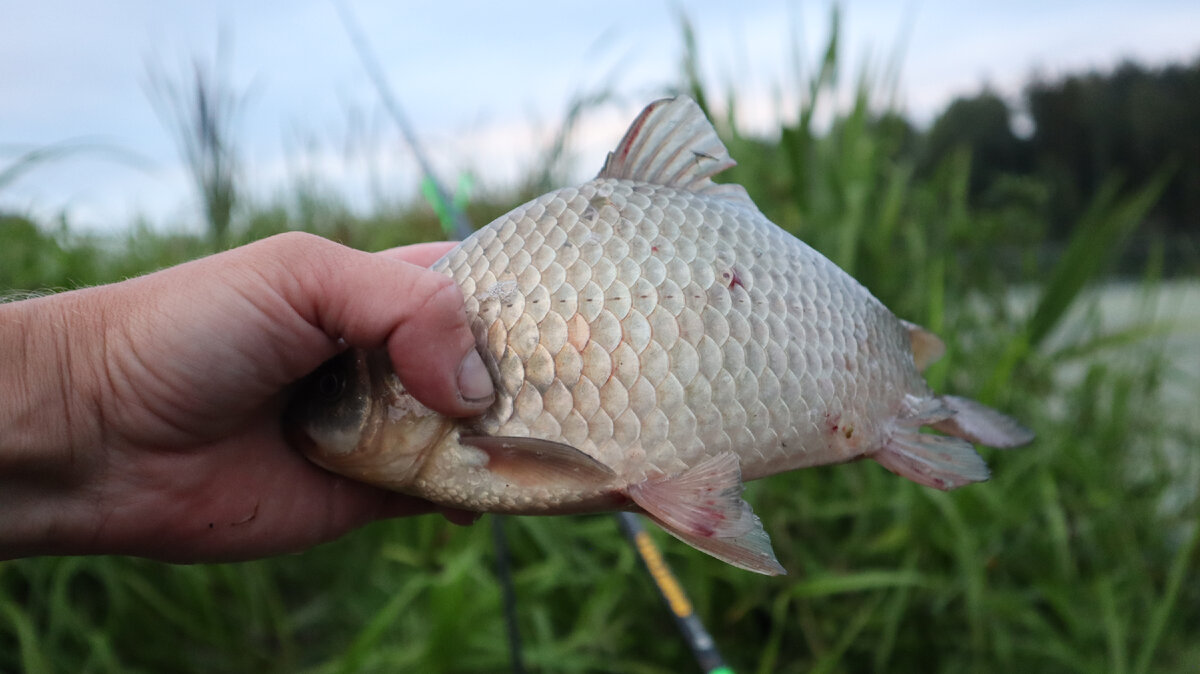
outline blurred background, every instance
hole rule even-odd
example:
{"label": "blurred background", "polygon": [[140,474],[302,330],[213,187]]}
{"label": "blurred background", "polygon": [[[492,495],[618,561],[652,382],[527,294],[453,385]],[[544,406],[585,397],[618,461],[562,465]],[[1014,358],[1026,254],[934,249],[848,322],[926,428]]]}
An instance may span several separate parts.
{"label": "blurred background", "polygon": [[[719,178],[744,184],[766,215],[843,266],[900,315],[940,333],[950,352],[928,372],[931,385],[1008,410],[1038,431],[1034,446],[989,456],[993,481],[947,494],[912,485],[869,463],[805,470],[754,484],[747,491],[790,575],[772,580],[737,570],[659,537],[699,613],[736,671],[1192,671],[1200,658],[1200,495],[1200,122],[1200,4],[1183,2],[1016,2],[980,7],[957,3],[614,3],[347,3],[440,179],[478,227],[547,189],[590,179],[640,108],[657,97],[687,92],[704,106],[740,165]],[[387,113],[333,2],[90,3],[0,3],[0,294],[10,298],[118,280],[282,231],[304,229],[368,250],[448,236],[418,161]],[[179,567],[120,557],[0,561],[0,672],[233,672],[506,671],[510,658],[488,527],[455,528],[434,517],[377,524],[301,555],[244,564]],[[507,519],[525,662],[535,671],[678,672],[696,666],[611,516]]]}

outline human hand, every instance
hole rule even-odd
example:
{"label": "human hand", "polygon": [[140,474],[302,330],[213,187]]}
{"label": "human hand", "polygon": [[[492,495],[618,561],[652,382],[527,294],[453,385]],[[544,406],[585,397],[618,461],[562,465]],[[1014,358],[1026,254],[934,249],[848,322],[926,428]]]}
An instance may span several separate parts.
{"label": "human hand", "polygon": [[[0,405],[0,558],[37,554],[122,553],[174,561],[214,561],[252,558],[310,547],[377,518],[431,512],[434,505],[339,477],[314,466],[286,443],[280,421],[289,386],[347,345],[363,348],[386,347],[404,385],[427,406],[448,415],[480,414],[493,400],[492,384],[475,351],[459,289],[447,277],[424,269],[453,244],[422,244],[376,254],[359,252],[310,235],[290,233],[116,284],[0,306],[0,385],[8,390]],[[460,522],[470,516],[448,511],[447,516]]]}

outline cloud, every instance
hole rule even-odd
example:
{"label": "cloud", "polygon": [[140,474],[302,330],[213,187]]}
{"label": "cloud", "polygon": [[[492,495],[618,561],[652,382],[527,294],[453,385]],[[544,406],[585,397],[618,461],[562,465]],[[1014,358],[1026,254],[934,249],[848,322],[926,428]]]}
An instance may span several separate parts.
{"label": "cloud", "polygon": [[[157,222],[178,219],[196,209],[171,138],[155,116],[143,89],[147,59],[155,59],[169,72],[181,72],[194,54],[211,58],[220,26],[230,29],[233,82],[252,91],[239,129],[252,191],[264,199],[296,178],[300,138],[315,138],[322,147],[305,167],[369,206],[372,180],[399,197],[416,188],[417,176],[328,1],[245,3],[230,0],[184,4],[136,0],[99,4],[73,0],[48,0],[7,6],[0,34],[0,143],[47,144],[78,136],[100,136],[152,161],[148,173],[92,160],[40,170],[0,193],[0,208],[57,213],[100,227],[129,222],[140,212]],[[402,103],[446,180],[469,168],[487,185],[507,185],[530,170],[574,94],[612,84],[620,102],[588,115],[575,137],[576,179],[590,178],[640,106],[678,81],[682,51],[678,19],[671,5],[615,0],[603,6],[569,3],[477,3],[465,14],[460,5],[442,2],[393,3],[361,0],[352,4]],[[953,96],[974,93],[984,81],[1013,96],[1029,72],[1108,65],[1127,55],[1152,61],[1193,57],[1199,47],[1200,6],[1195,3],[1031,2],[979,5],[930,0],[909,5],[874,2],[849,3],[843,10],[842,85],[847,92],[865,61],[880,69],[899,40],[904,40],[902,92],[910,114],[926,122]],[[827,39],[828,7],[809,9],[777,0],[749,5],[703,0],[686,7],[697,33],[702,68],[716,100],[735,92],[743,130],[762,133],[795,116],[801,93],[793,59],[796,51],[810,74]],[[346,153],[353,132],[381,146]]]}

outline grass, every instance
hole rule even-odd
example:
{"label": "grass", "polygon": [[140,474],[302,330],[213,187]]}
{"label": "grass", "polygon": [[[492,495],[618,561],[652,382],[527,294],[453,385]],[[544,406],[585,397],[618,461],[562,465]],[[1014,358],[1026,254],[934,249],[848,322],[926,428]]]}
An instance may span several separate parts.
{"label": "grass", "polygon": [[[1034,184],[1011,184],[1012,197],[985,209],[967,202],[971,156],[952,151],[931,176],[918,178],[906,147],[911,140],[874,94],[890,85],[865,79],[828,129],[816,130],[814,110],[834,103],[838,48],[834,38],[813,77],[799,121],[782,129],[779,143],[725,133],[738,166],[727,178],[745,184],[767,215],[851,271],[898,313],[946,337],[950,352],[929,372],[933,386],[1000,406],[1034,427],[1039,439],[1025,450],[988,453],[993,480],[951,493],[936,492],[899,479],[870,462],[800,471],[751,484],[748,493],[790,575],[773,580],[733,569],[657,534],[658,540],[727,659],[738,672],[1189,672],[1200,659],[1200,537],[1194,492],[1182,491],[1176,457],[1194,464],[1200,431],[1165,405],[1160,384],[1172,373],[1158,344],[1176,329],[1153,321],[1114,328],[1088,319],[1087,294],[1156,196],[1159,184],[1102,190],[1063,255],[1047,268],[1038,253],[1047,226],[1038,207],[1048,197]],[[493,551],[487,525],[456,529],[435,517],[379,523],[303,554],[241,564],[182,567],[120,557],[27,559],[0,563],[0,672],[265,672],[504,671],[508,662],[500,592],[491,572]],[[525,660],[534,671],[663,673],[689,670],[691,657],[611,516],[507,519]],[[122,278],[210,251],[206,238],[135,227],[123,238],[88,237],[10,217],[0,222],[0,291],[68,287]],[[299,189],[285,201],[255,208],[229,231],[234,244],[285,229],[307,229],[371,250],[441,235],[431,211],[416,205],[357,216],[333,197]],[[473,203],[471,219],[484,223],[529,195],[505,195]],[[687,88],[704,91],[693,63]],[[1035,299],[1012,302],[1017,285]]]}

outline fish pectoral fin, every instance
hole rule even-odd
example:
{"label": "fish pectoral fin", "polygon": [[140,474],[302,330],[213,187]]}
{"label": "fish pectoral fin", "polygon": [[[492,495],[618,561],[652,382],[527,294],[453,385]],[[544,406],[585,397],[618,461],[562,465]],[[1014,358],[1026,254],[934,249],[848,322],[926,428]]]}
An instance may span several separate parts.
{"label": "fish pectoral fin", "polygon": [[488,457],[487,469],[492,472],[519,485],[578,484],[594,487],[597,483],[609,482],[616,475],[611,468],[583,452],[566,444],[536,438],[492,436],[463,436],[460,441],[483,451]]}
{"label": "fish pectoral fin", "polygon": [[734,566],[766,575],[782,575],[786,572],[776,559],[768,536],[749,504],[740,497],[743,489],[738,456],[731,452],[722,452],[677,475],[644,481],[629,487],[628,494],[653,520],[674,537],[694,547]]}

